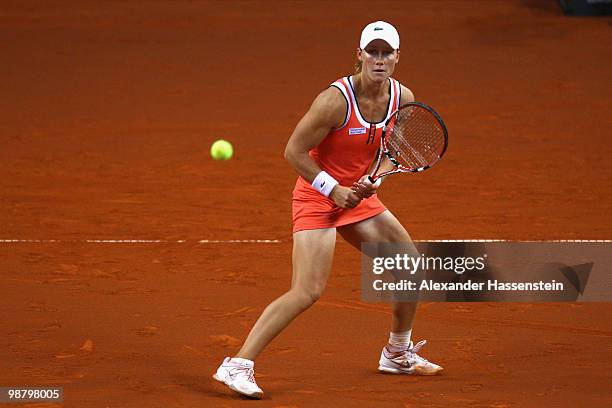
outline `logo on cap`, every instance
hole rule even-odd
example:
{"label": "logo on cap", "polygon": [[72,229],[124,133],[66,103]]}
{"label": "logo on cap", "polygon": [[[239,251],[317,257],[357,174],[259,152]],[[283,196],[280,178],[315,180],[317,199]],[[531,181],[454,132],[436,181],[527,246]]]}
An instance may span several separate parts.
{"label": "logo on cap", "polygon": [[380,27],[376,27],[375,26],[374,31],[380,31],[384,29]]}

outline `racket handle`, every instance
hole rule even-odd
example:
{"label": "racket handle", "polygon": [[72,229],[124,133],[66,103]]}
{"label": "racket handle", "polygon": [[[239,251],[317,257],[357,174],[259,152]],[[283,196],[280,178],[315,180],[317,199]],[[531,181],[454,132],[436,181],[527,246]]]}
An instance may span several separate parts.
{"label": "racket handle", "polygon": [[369,174],[368,179],[377,189],[380,186],[382,181],[382,177],[380,177],[374,176],[377,178],[375,178],[370,175]]}

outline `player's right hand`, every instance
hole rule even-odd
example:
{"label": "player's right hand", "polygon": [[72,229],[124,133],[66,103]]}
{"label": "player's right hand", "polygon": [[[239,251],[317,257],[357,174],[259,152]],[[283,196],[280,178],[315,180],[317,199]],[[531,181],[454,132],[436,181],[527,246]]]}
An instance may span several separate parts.
{"label": "player's right hand", "polygon": [[377,190],[380,185],[380,181],[373,183],[369,180],[370,175],[363,175],[358,182],[353,183],[352,189],[359,197],[364,198],[368,198],[377,192]]}
{"label": "player's right hand", "polygon": [[333,200],[339,207],[347,209],[356,207],[362,199],[351,188],[342,186],[340,185],[336,185],[330,194],[329,198]]}

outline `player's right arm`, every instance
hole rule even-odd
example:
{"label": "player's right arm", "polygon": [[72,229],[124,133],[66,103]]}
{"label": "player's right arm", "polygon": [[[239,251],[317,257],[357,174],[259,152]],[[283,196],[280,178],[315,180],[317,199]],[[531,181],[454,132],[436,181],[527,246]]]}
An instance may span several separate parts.
{"label": "player's right arm", "polygon": [[[309,151],[315,147],[335,128],[341,126],[344,121],[346,113],[346,103],[340,91],[333,87],[329,87],[318,95],[307,112],[298,123],[287,143],[285,151],[285,158],[302,178],[311,183],[322,170],[310,156]],[[338,185],[332,191],[329,196],[340,208],[354,208],[362,199],[349,187]]]}

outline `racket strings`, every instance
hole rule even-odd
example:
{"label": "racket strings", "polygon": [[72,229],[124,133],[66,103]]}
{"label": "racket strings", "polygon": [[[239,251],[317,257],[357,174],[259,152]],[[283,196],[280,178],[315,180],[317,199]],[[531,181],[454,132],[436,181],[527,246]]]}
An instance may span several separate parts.
{"label": "racket strings", "polygon": [[399,111],[387,132],[386,139],[387,147],[391,160],[404,167],[413,170],[431,166],[439,159],[444,149],[445,143],[444,130],[435,116],[426,109],[416,106],[410,106]]}

